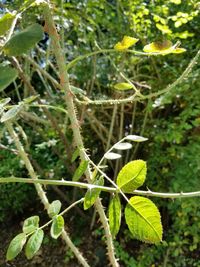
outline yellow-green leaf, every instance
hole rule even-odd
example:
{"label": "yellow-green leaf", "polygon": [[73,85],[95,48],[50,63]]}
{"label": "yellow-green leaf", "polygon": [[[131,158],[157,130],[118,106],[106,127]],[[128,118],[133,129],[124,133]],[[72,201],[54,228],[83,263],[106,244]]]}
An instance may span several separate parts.
{"label": "yellow-green leaf", "polygon": [[43,230],[41,229],[37,229],[39,230],[36,230],[34,234],[30,237],[26,245],[25,250],[25,254],[28,260],[29,259],[33,258],[33,256],[37,253],[41,246],[43,240],[44,234]]}
{"label": "yellow-green leaf", "polygon": [[119,231],[121,222],[121,204],[120,199],[118,194],[117,194],[113,196],[110,202],[109,207],[108,213],[110,229],[112,236],[115,237]]}
{"label": "yellow-green leaf", "polygon": [[144,52],[153,53],[159,53],[168,51],[172,46],[172,42],[171,42],[167,40],[160,42],[153,42],[147,45],[143,48]]}
{"label": "yellow-green leaf", "polygon": [[4,15],[0,18],[0,36],[5,35],[8,31],[10,28],[15,17],[16,16],[10,13],[8,13]]}
{"label": "yellow-green leaf", "polygon": [[64,219],[60,214],[59,216],[55,216],[53,219],[53,222],[51,226],[50,233],[52,238],[57,239],[61,234],[64,228]]}
{"label": "yellow-green leaf", "polygon": [[18,72],[14,69],[12,67],[6,66],[0,66],[0,91],[3,91],[8,86],[17,78]]}
{"label": "yellow-green leaf", "polygon": [[125,209],[125,217],[128,227],[134,238],[138,239],[144,242],[151,243],[156,243],[162,241],[162,231],[163,233],[160,214],[158,210],[158,209],[153,202],[146,198],[138,196],[133,196],[129,201]]}
{"label": "yellow-green leaf", "polygon": [[118,42],[114,47],[114,49],[119,51],[123,51],[127,49],[136,43],[139,39],[134,38],[129,36],[124,36],[121,42]]}
{"label": "yellow-green leaf", "polygon": [[13,259],[21,252],[23,247],[26,242],[26,235],[25,233],[21,233],[17,235],[11,242],[8,248],[6,256],[7,261],[9,261]]}
{"label": "yellow-green leaf", "polygon": [[114,85],[114,89],[118,90],[122,90],[122,91],[126,90],[130,90],[134,88],[134,86],[132,84],[123,82],[122,83],[118,83]]}
{"label": "yellow-green leaf", "polygon": [[[100,195],[101,189],[94,188],[90,187],[92,188],[88,189],[85,195],[84,200],[84,210],[86,210],[90,208],[95,202],[96,200],[99,196]],[[95,185],[103,186],[104,185],[104,181],[103,177],[99,177],[101,178],[95,180],[94,182],[94,186]]]}
{"label": "yellow-green leaf", "polygon": [[166,40],[165,41],[159,42],[153,42],[147,45],[143,48],[144,52],[150,53],[154,53],[158,54],[165,55],[172,53],[182,53],[186,51],[186,49],[178,47],[177,45],[173,45],[170,41]]}
{"label": "yellow-green leaf", "polygon": [[34,47],[36,43],[40,41],[43,37],[43,32],[42,25],[41,27],[40,25],[36,23],[28,27],[22,31],[16,34],[7,42],[3,48],[4,53],[10,56],[19,56],[28,51],[33,47]]}
{"label": "yellow-green leaf", "polygon": [[126,193],[131,193],[136,189],[142,185],[143,185],[144,181],[145,181],[147,169],[146,164],[146,162],[142,160],[134,160],[125,165],[120,171],[117,177],[117,184],[119,188],[121,188],[122,191]]}

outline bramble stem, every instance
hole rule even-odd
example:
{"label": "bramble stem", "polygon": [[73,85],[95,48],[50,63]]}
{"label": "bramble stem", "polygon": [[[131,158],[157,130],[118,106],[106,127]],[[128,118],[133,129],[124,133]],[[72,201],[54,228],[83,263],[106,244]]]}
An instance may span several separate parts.
{"label": "bramble stem", "polygon": [[[80,152],[80,157],[82,161],[87,160],[87,155],[84,147],[83,140],[81,135],[80,126],[76,114],[76,107],[73,100],[74,96],[70,88],[69,78],[66,66],[65,58],[65,54],[61,46],[59,39],[60,38],[57,32],[53,18],[50,8],[50,1],[48,1],[49,5],[45,5],[44,8],[45,25],[45,29],[48,33],[52,41],[52,46],[53,52],[55,56],[59,71],[60,83],[63,88],[65,95],[65,100],[73,134],[75,145],[79,148]],[[95,206],[99,214],[101,222],[103,226],[105,231],[109,260],[113,267],[120,267],[115,257],[112,235],[111,234],[110,229],[107,218],[102,205],[100,199],[96,199]],[[92,175],[89,165],[85,173],[88,183],[92,182]]]}
{"label": "bramble stem", "polygon": [[[28,178],[8,177],[3,177],[5,178],[0,178],[0,184],[3,183],[19,183],[40,184],[49,185],[66,186],[70,186],[88,189],[99,189],[105,192],[113,193],[118,192],[118,188],[114,187],[109,187],[96,185],[85,183],[76,182],[63,180],[50,180],[38,179],[36,180]],[[200,195],[200,191],[189,192],[171,193],[155,192],[150,190],[146,191],[140,190],[134,190],[131,194],[137,195],[150,196],[154,197],[167,198],[175,199],[176,198],[182,198],[199,197]],[[103,172],[100,173],[103,175]],[[100,171],[100,169],[97,170]]]}
{"label": "bramble stem", "polygon": [[[19,155],[24,162],[29,174],[32,179],[31,180],[35,182],[35,187],[39,197],[43,204],[46,210],[48,210],[49,204],[50,204],[47,197],[45,192],[42,187],[41,184],[37,183],[38,178],[27,155],[21,142],[20,141],[18,136],[13,127],[11,123],[7,122],[5,124],[10,134],[13,139],[19,153]],[[76,247],[72,242],[69,237],[67,232],[64,230],[63,229],[62,236],[63,239],[77,257],[77,258],[81,264],[85,267],[90,267],[86,261]]]}

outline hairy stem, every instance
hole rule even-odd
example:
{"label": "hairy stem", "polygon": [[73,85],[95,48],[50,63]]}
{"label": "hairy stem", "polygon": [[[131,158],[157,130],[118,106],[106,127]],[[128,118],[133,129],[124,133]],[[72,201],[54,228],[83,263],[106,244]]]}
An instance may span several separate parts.
{"label": "hairy stem", "polygon": [[[60,44],[59,38],[53,19],[49,5],[45,5],[44,9],[45,25],[45,29],[48,33],[52,41],[52,45],[53,51],[55,55],[59,71],[60,81],[65,93],[65,99],[71,124],[72,132],[73,130],[74,141],[76,145],[80,150],[80,156],[81,160],[87,160],[87,156],[86,152],[84,148],[83,140],[81,135],[79,123],[76,114],[76,108],[74,104],[73,98],[73,94],[70,89],[70,85],[69,80],[68,73],[66,68],[65,55]],[[105,231],[107,243],[108,252],[109,260],[113,267],[119,267],[118,263],[115,257],[113,242],[108,222],[102,205],[100,200],[98,199],[95,204],[95,206],[98,212],[103,226]],[[92,181],[92,174],[89,166],[85,172],[88,183]],[[50,1],[49,2],[50,5]]]}
{"label": "hairy stem", "polygon": [[[8,130],[10,134],[13,139],[19,153],[19,155],[24,162],[27,169],[32,180],[37,181],[38,178],[26,153],[22,144],[19,139],[17,134],[14,129],[11,123],[7,122],[8,123],[5,123]],[[82,266],[86,267],[90,267],[86,261],[83,257],[80,252],[77,253],[78,250],[74,245],[70,239],[67,232],[64,230],[62,234],[62,238],[74,253],[77,257],[77,258],[82,265]],[[47,211],[50,204],[47,197],[45,192],[42,187],[41,184],[37,183],[35,183],[35,187],[39,197],[44,206]]]}

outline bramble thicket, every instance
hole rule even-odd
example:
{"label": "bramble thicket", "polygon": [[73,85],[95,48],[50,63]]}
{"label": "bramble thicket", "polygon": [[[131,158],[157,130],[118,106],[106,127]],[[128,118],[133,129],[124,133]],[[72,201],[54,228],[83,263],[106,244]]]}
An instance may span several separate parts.
{"label": "bramble thicket", "polygon": [[0,70],[0,160],[0,222],[1,226],[0,265],[5,266],[69,266],[100,267],[104,266],[121,267],[170,267],[199,266],[200,212],[198,201],[200,194],[200,160],[200,100],[199,65],[200,49],[198,40],[200,3],[192,0],[145,0],[108,0],[82,0],[25,0],[5,1],[0,4],[0,51],[1,55]]}

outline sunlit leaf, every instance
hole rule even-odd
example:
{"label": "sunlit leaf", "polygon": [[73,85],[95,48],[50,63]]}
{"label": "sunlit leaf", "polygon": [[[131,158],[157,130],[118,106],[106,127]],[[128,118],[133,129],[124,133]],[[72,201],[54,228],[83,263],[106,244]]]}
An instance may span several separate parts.
{"label": "sunlit leaf", "polygon": [[13,81],[17,78],[18,74],[17,70],[16,70],[13,68],[9,66],[4,66],[0,65],[0,92],[7,88]]}
{"label": "sunlit leaf", "polygon": [[4,15],[0,18],[0,36],[5,35],[11,27],[13,21],[15,17],[15,15],[10,13],[8,13]]}
{"label": "sunlit leaf", "polygon": [[51,226],[50,233],[52,238],[57,239],[61,234],[64,228],[64,219],[60,214],[59,216],[55,216],[53,219],[53,222]]}
{"label": "sunlit leaf", "polygon": [[26,245],[25,250],[25,254],[28,260],[29,259],[33,258],[33,256],[37,253],[41,246],[43,240],[44,234],[43,230],[41,229],[37,229],[39,230],[36,230],[34,234],[30,237]]}
{"label": "sunlit leaf", "polygon": [[177,54],[181,53],[186,52],[186,49],[182,48],[177,48],[173,50],[172,53]]}
{"label": "sunlit leaf", "polygon": [[132,84],[123,82],[122,83],[118,83],[114,85],[114,89],[123,91],[128,90],[130,90],[134,88],[134,86]]}
{"label": "sunlit leaf", "polygon": [[21,252],[23,247],[26,242],[26,235],[25,233],[21,233],[17,235],[11,242],[8,248],[6,256],[7,261],[9,261],[13,259]]}
{"label": "sunlit leaf", "polygon": [[15,106],[10,109],[2,115],[1,122],[6,122],[6,121],[14,119],[20,112],[22,110],[22,106],[24,106],[20,104],[20,105]]}
{"label": "sunlit leaf", "polygon": [[120,150],[128,150],[132,148],[132,144],[126,142],[123,142],[119,143],[115,145],[114,146],[115,149]]}
{"label": "sunlit leaf", "polygon": [[114,47],[114,49],[119,51],[123,51],[127,49],[133,45],[137,42],[138,42],[139,39],[134,38],[129,36],[124,36],[122,41],[117,43]]}
{"label": "sunlit leaf", "polygon": [[38,228],[39,226],[39,216],[32,216],[28,218],[24,221],[23,226],[23,232],[27,234],[32,232]]}
{"label": "sunlit leaf", "polygon": [[61,203],[59,200],[56,200],[52,202],[49,206],[48,211],[47,211],[49,215],[51,218],[56,215],[59,214],[61,207],[62,204]]}
{"label": "sunlit leaf", "polygon": [[108,154],[107,152],[104,156],[104,158],[108,159],[109,160],[115,160],[121,158],[121,155],[116,153],[110,152]]}
{"label": "sunlit leaf", "polygon": [[123,192],[127,193],[131,193],[136,189],[142,185],[143,185],[144,181],[145,181],[147,169],[146,164],[146,162],[142,160],[134,160],[125,165],[120,171],[117,177],[117,184],[118,186]]}
{"label": "sunlit leaf", "polygon": [[172,53],[182,53],[186,51],[186,49],[178,47],[177,45],[173,45],[169,40],[164,40],[166,41],[158,42],[153,42],[147,45],[143,48],[144,52],[150,53],[154,53],[158,54],[165,55]]}
{"label": "sunlit leaf", "polygon": [[148,140],[149,139],[141,136],[133,135],[129,135],[124,138],[127,140],[128,140],[136,142],[143,142]]}
{"label": "sunlit leaf", "polygon": [[126,205],[125,212],[125,217],[128,227],[134,238],[138,239],[144,242],[151,243],[156,243],[162,241],[162,227],[160,215],[158,209],[153,202],[146,198],[138,196],[134,196],[129,200],[129,204]]}
{"label": "sunlit leaf", "polygon": [[43,31],[42,26],[40,26],[40,25],[36,23],[28,27],[22,31],[18,33],[17,33],[7,42],[3,48],[3,49],[5,53],[6,54],[10,56],[19,56],[28,51],[33,47],[35,46],[35,44],[41,40],[42,40],[43,36]]}
{"label": "sunlit leaf", "polygon": [[5,107],[7,103],[8,104],[10,102],[11,98],[7,98],[0,100],[0,116],[4,110],[4,105]]}
{"label": "sunlit leaf", "polygon": [[[101,189],[94,188],[90,187],[92,188],[88,189],[85,195],[84,200],[84,210],[86,210],[90,208],[95,202],[98,197],[99,197],[101,190]],[[104,184],[104,178],[102,177],[98,178],[100,179],[96,179],[92,185],[94,184],[95,185],[103,186]]]}
{"label": "sunlit leaf", "polygon": [[117,234],[120,228],[121,220],[121,204],[120,199],[118,194],[117,194],[113,196],[110,202],[109,207],[108,213],[110,229],[112,235],[114,238]]}

